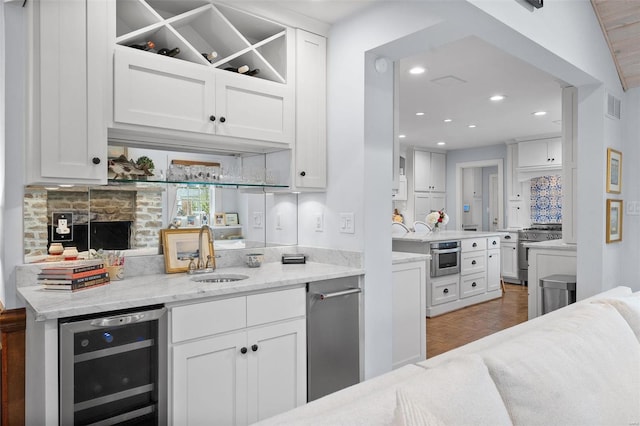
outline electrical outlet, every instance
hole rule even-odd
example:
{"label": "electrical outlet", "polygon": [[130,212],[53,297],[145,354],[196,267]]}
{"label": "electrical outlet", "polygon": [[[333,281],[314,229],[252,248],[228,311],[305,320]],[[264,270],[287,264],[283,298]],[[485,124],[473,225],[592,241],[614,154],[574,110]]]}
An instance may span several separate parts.
{"label": "electrical outlet", "polygon": [[264,216],[263,212],[254,212],[253,215],[253,228],[263,228]]}
{"label": "electrical outlet", "polygon": [[354,213],[350,212],[340,213],[340,233],[348,233],[352,234],[355,233]]}
{"label": "electrical outlet", "polygon": [[317,232],[323,232],[323,217],[322,213],[315,213],[313,217],[313,222],[314,230]]}

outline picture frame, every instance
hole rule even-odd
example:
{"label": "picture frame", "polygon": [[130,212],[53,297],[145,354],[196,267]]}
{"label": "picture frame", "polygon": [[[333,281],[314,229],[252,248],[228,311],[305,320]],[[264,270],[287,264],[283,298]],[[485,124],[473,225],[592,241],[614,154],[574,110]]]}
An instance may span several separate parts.
{"label": "picture frame", "polygon": [[[165,263],[165,269],[166,273],[178,273],[187,271],[192,257],[197,263],[199,242],[197,241],[200,234],[200,228],[185,228],[181,229],[163,229],[161,233]],[[202,233],[202,239],[203,259],[210,255],[212,264],[211,266],[215,268],[215,256],[213,244],[208,238],[207,233]]]}
{"label": "picture frame", "polygon": [[225,213],[225,223],[227,226],[234,225],[238,225],[239,223],[239,217],[238,213],[233,212],[235,213]]}
{"label": "picture frame", "polygon": [[218,213],[214,213],[214,221],[213,225],[216,226],[223,226],[226,224],[225,219],[225,214],[220,212],[216,212]]}
{"label": "picture frame", "polygon": [[606,202],[606,243],[618,242],[622,241],[622,235],[623,215],[624,211],[623,206],[623,200],[607,199]]}
{"label": "picture frame", "polygon": [[611,148],[607,148],[607,172],[606,193],[614,193],[618,194],[621,193],[622,167],[622,154],[621,152]]}

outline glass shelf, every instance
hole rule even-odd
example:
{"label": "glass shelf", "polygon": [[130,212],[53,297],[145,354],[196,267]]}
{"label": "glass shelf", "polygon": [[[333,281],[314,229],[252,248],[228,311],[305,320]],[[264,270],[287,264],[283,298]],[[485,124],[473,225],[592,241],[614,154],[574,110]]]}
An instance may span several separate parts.
{"label": "glass shelf", "polygon": [[197,185],[222,187],[243,188],[288,188],[288,185],[280,184],[255,183],[245,182],[231,182],[209,181],[179,181],[157,180],[145,179],[147,180],[119,179],[109,179],[108,184],[112,186],[116,186],[120,184],[126,185],[134,183],[137,184],[169,184],[188,185],[192,186]]}

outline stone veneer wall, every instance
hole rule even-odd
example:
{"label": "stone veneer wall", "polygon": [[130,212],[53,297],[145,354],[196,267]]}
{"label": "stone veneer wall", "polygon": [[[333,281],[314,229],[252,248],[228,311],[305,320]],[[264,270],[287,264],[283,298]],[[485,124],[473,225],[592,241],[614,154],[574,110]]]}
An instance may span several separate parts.
{"label": "stone veneer wall", "polygon": [[162,188],[151,188],[116,190],[111,189],[107,190],[91,189],[90,196],[88,191],[48,191],[44,189],[26,188],[24,199],[24,252],[26,256],[47,255],[47,249],[48,225],[51,221],[52,213],[61,211],[72,212],[74,223],[85,223],[89,221],[132,221],[132,229],[131,248],[153,248],[159,246],[159,231],[162,227]]}

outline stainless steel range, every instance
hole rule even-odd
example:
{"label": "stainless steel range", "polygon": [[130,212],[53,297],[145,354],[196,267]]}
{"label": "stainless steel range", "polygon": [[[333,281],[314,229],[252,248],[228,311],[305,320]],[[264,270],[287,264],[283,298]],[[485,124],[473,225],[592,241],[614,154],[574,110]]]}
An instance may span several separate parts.
{"label": "stainless steel range", "polygon": [[518,247],[518,266],[519,270],[518,277],[520,281],[526,283],[528,280],[528,249],[524,247],[524,243],[538,242],[543,241],[561,239],[562,237],[562,224],[538,224],[534,223],[530,228],[526,228],[518,231],[518,236],[519,240]]}

